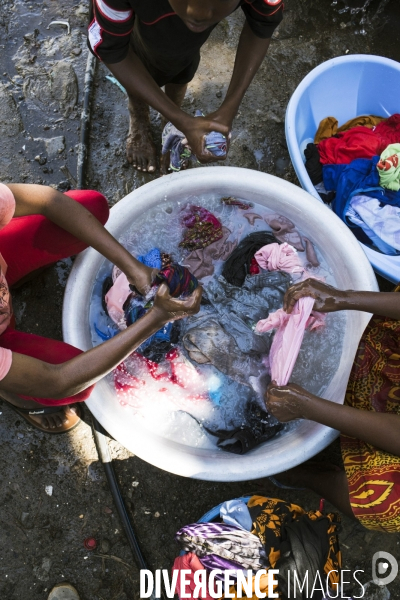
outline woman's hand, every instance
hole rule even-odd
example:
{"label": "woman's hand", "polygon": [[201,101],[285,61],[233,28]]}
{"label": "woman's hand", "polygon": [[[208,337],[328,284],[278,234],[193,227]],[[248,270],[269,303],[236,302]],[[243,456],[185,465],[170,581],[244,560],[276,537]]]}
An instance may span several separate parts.
{"label": "woman's hand", "polygon": [[265,402],[267,411],[277,418],[281,422],[286,422],[300,418],[304,418],[304,404],[314,397],[301,387],[295,384],[291,384],[284,386],[279,386],[273,381],[269,385],[265,395]]}
{"label": "woman's hand", "polygon": [[220,122],[220,120],[213,120],[212,115],[205,117],[191,117],[190,124],[184,126],[181,130],[185,135],[187,141],[191,151],[202,164],[224,160],[226,159],[226,155],[220,157],[216,156],[211,152],[205,148],[205,139],[206,135],[213,131],[221,133],[228,139],[230,128],[228,124]]}
{"label": "woman's hand", "polygon": [[170,296],[167,284],[163,283],[159,288],[155,297],[153,308],[151,310],[162,323],[166,323],[171,321],[180,319],[195,314],[199,311],[202,294],[202,289],[200,286],[187,298],[181,301]]}
{"label": "woman's hand", "polygon": [[151,289],[152,285],[159,270],[156,268],[148,267],[144,265],[135,259],[134,269],[129,270],[125,273],[130,284],[134,286],[141,295],[146,296]]}
{"label": "woman's hand", "polygon": [[314,310],[322,312],[332,312],[344,309],[342,303],[346,300],[348,293],[337,289],[318,280],[314,279],[308,279],[290,287],[287,291],[284,298],[283,307],[286,312],[290,314],[292,311],[296,302],[303,297],[311,297],[315,299]]}

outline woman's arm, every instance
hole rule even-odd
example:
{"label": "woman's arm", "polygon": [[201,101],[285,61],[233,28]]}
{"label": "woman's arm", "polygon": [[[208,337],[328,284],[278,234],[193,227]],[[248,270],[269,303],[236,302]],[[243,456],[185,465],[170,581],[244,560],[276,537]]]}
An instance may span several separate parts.
{"label": "woman's arm", "polygon": [[198,312],[200,304],[202,290],[199,286],[189,298],[182,301],[170,297],[167,286],[163,284],[159,289],[155,299],[154,306],[140,319],[125,330],[106,342],[68,361],[58,365],[53,365],[21,354],[13,353],[12,367],[5,378],[0,381],[0,391],[29,396],[59,399],[76,394],[98,381],[113,369],[147,339],[167,323]]}
{"label": "woman's arm", "polygon": [[102,254],[125,273],[129,281],[142,293],[147,292],[154,275],[153,270],[145,266],[138,261],[115,239],[91,213],[78,202],[50,187],[30,184],[7,184],[15,197],[16,205],[15,217],[39,214],[44,216]]}
{"label": "woman's arm", "polygon": [[340,405],[313,395],[302,388],[294,384],[279,387],[271,384],[267,390],[266,399],[266,409],[282,422],[286,422],[298,418],[308,419],[336,429],[344,434],[361,440],[396,456],[400,456],[400,416],[395,414],[364,411],[352,407]]}
{"label": "woman's arm", "polygon": [[284,308],[288,313],[292,312],[294,305],[301,297],[310,296],[315,298],[314,310],[325,312],[333,312],[343,310],[356,310],[368,312],[395,319],[400,319],[400,294],[391,292],[368,292],[348,290],[340,290],[314,279],[309,279],[292,286],[288,290],[285,295],[284,302]]}

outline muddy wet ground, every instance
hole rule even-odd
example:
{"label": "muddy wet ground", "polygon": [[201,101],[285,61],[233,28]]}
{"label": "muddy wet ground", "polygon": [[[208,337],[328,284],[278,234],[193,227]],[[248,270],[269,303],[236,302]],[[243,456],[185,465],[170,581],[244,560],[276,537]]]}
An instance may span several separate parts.
{"label": "muddy wet ground", "polygon": [[[68,435],[51,437],[32,429],[3,403],[0,407],[0,452],[2,468],[0,495],[0,600],[43,599],[54,584],[67,579],[77,587],[83,600],[139,600],[138,573],[118,520],[91,435],[90,420]],[[86,2],[5,0],[0,11],[0,181],[52,184],[62,191],[75,186],[84,72],[87,55],[85,32],[88,10]],[[351,8],[361,7],[363,1],[287,0],[285,19],[273,40],[266,60],[246,95],[233,128],[231,149],[226,164],[266,171],[298,184],[288,156],[284,134],[284,117],[287,101],[302,78],[321,61],[346,53],[375,53],[400,61],[400,4],[395,0],[366,0],[367,12],[351,12]],[[201,482],[170,475],[146,464],[112,441],[111,445],[116,469],[128,508],[146,558],[152,568],[170,568],[176,552],[173,536],[179,526],[194,521],[210,507],[228,498],[255,491],[290,499],[308,508],[316,508],[319,499],[306,492],[277,492],[269,483],[257,482],[226,484]],[[90,154],[86,184],[106,194],[111,206],[130,191],[155,177],[137,173],[126,163],[124,146],[127,129],[126,99],[119,88],[106,79],[107,69],[99,64],[96,77],[90,140]],[[208,113],[217,107],[229,83],[242,17],[239,12],[219,25],[204,48],[200,68],[190,87],[183,107],[189,112],[199,108]],[[63,261],[14,293],[14,306],[19,329],[60,339],[63,291],[72,261]],[[371,556],[378,550],[387,550],[400,560],[400,535],[370,532],[344,517],[341,538],[345,569],[364,569],[363,582],[371,582]],[[400,598],[400,577],[385,589],[369,583],[364,598],[379,600]],[[340,463],[340,450],[337,441],[317,458]],[[92,535],[100,543],[94,552],[87,552],[82,541]],[[152,113],[155,141],[160,142],[160,118]],[[69,21],[70,34],[62,24],[47,25],[54,20]],[[357,586],[347,585],[346,590],[358,596]],[[51,497],[45,491],[46,485],[53,488]]]}

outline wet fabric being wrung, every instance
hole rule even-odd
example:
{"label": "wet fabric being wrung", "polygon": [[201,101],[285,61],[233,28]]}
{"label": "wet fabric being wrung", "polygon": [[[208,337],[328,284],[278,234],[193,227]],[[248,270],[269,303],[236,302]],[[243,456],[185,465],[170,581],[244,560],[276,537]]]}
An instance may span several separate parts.
{"label": "wet fabric being wrung", "polygon": [[[169,121],[165,126],[162,133],[162,154],[170,153],[170,169],[173,171],[180,171],[184,163],[189,160],[193,160],[197,161],[197,159],[192,153],[184,134],[179,130]],[[227,149],[227,142],[226,138],[223,134],[213,131],[206,135],[204,144],[206,149],[217,157],[225,156]],[[196,110],[195,117],[204,116],[201,111]]]}
{"label": "wet fabric being wrung", "polygon": [[297,301],[293,309],[292,313],[288,314],[281,308],[274,313],[270,314],[268,318],[258,322],[256,328],[256,332],[264,333],[273,329],[277,329],[271,347],[269,357],[269,363],[271,371],[271,378],[279,387],[287,384],[289,380],[299,353],[306,329],[317,329],[324,325],[324,316],[320,313],[313,313],[314,298],[308,297],[304,297]]}

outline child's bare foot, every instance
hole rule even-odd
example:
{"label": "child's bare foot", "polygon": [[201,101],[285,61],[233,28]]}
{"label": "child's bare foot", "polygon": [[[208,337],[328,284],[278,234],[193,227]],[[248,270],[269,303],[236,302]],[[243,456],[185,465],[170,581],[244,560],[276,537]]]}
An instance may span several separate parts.
{"label": "child's bare foot", "polygon": [[129,131],[126,144],[126,149],[127,159],[137,170],[152,173],[156,171],[156,150],[155,145],[152,139],[149,116],[149,107],[140,101],[130,98],[129,101],[129,112],[130,116]]}

